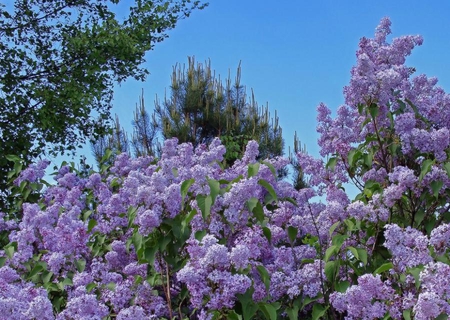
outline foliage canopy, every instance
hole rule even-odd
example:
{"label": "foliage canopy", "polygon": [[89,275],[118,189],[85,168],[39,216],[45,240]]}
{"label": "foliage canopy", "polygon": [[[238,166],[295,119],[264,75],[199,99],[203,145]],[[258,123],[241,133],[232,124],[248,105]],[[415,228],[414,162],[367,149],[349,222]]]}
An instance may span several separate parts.
{"label": "foliage canopy", "polygon": [[[140,66],[145,60],[145,53],[167,37],[167,31],[173,28],[179,20],[189,16],[193,10],[205,7],[200,1],[176,0],[134,1],[125,19],[119,20],[113,10],[120,1],[95,0],[16,0],[13,5],[0,4],[0,33],[2,40],[0,47],[0,133],[1,141],[0,154],[17,154],[27,163],[48,150],[53,154],[71,151],[91,137],[95,138],[108,132],[113,84],[131,77],[143,81],[148,71]],[[0,191],[5,192],[6,174],[11,168],[6,158],[0,157]]]}

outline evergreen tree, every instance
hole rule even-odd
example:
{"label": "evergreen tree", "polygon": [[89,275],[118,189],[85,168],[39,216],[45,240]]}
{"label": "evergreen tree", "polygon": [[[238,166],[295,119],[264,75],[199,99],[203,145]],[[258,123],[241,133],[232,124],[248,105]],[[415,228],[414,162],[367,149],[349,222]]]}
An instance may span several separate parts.
{"label": "evergreen tree", "polygon": [[209,61],[204,64],[196,63],[194,58],[189,58],[187,69],[175,65],[172,75],[170,91],[170,95],[165,97],[163,103],[156,99],[155,108],[155,124],[160,131],[164,139],[177,137],[180,143],[185,142],[190,142],[195,146],[203,143],[208,144],[214,137],[219,137],[227,148],[226,161],[228,165],[232,165],[243,153],[246,143],[250,140],[256,140],[260,146],[260,159],[283,155],[283,143],[282,130],[278,122],[278,117],[271,118],[268,107],[262,108],[255,102],[253,91],[250,99],[248,99],[245,87],[240,84],[241,76],[241,68],[239,64],[234,82],[228,77],[224,84],[213,72]]}
{"label": "evergreen tree", "polygon": [[[283,144],[282,131],[275,111],[275,117],[271,118],[268,106],[260,107],[256,102],[253,91],[249,99],[246,93],[245,87],[240,84],[242,67],[238,66],[236,76],[233,83],[229,75],[224,84],[212,71],[210,61],[204,64],[196,63],[194,58],[188,58],[188,64],[187,69],[176,65],[173,69],[171,80],[170,95],[165,97],[163,103],[156,99],[154,112],[151,117],[145,107],[143,93],[134,113],[132,143],[121,141],[123,130],[116,119],[115,134],[101,140],[93,149],[98,163],[107,149],[113,150],[113,155],[122,152],[121,146],[131,145],[135,156],[150,155],[155,156],[159,155],[160,146],[157,141],[158,132],[165,139],[177,137],[180,143],[189,142],[196,146],[203,143],[208,144],[214,138],[218,136],[226,147],[225,164],[229,166],[242,156],[248,141],[253,140],[259,142],[259,159],[272,158],[283,155]],[[296,162],[296,157],[290,155],[293,171],[294,186],[298,190],[307,186],[301,168]],[[301,145],[296,133],[294,139],[294,153],[306,152],[306,147]],[[288,172],[280,172],[280,177],[285,177]]]}
{"label": "evergreen tree", "polygon": [[126,131],[121,127],[118,116],[116,115],[114,124],[115,124],[111,134],[102,136],[93,143],[91,143],[91,148],[96,161],[98,164],[105,163],[110,164],[114,161],[114,157],[104,157],[108,149],[112,154],[129,153],[129,142]]}
{"label": "evergreen tree", "polygon": [[297,159],[298,152],[306,154],[307,153],[305,144],[302,146],[300,141],[297,135],[297,131],[294,134],[294,152],[293,156],[289,150],[289,158],[293,170],[292,179],[292,184],[296,190],[299,190],[308,187],[308,184],[305,179],[304,173]]}

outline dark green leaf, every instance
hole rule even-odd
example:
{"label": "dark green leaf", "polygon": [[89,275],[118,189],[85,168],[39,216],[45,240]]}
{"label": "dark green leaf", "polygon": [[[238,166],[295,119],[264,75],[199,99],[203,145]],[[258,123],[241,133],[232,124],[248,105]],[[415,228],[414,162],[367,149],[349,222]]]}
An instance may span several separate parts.
{"label": "dark green leaf", "polygon": [[271,320],[277,320],[277,312],[275,308],[275,307],[270,304],[262,302],[258,303],[259,308],[263,313],[266,319]]}
{"label": "dark green leaf", "polygon": [[196,200],[199,207],[202,213],[202,216],[205,222],[209,218],[211,211],[210,213],[212,202],[212,201],[211,195],[204,196],[206,195],[197,195]]}
{"label": "dark green leaf", "polygon": [[262,161],[262,164],[266,165],[271,171],[274,177],[277,177],[277,173],[274,167],[271,163],[266,161]]}
{"label": "dark green leaf", "polygon": [[337,163],[338,158],[336,157],[331,157],[328,161],[326,165],[326,168],[332,170],[330,171],[334,171],[335,167]]}
{"label": "dark green leaf", "polygon": [[325,251],[324,261],[327,262],[328,262],[331,256],[335,255],[338,251],[338,249],[336,245],[332,245],[331,247],[327,248],[326,253]]}
{"label": "dark green leaf", "polygon": [[324,271],[327,278],[330,282],[334,282],[335,278],[336,275],[339,269],[339,265],[338,261],[327,261],[325,265],[325,269]]}
{"label": "dark green leaf", "polygon": [[270,276],[268,272],[264,266],[262,265],[258,265],[257,268],[257,270],[259,274],[261,277],[261,279],[265,285],[267,291],[269,290],[270,286]]}
{"label": "dark green leaf", "polygon": [[75,261],[75,265],[79,273],[83,272],[85,270],[86,262],[86,260],[85,260],[81,258],[82,259],[78,259]]}
{"label": "dark green leaf", "polygon": [[269,243],[271,243],[271,239],[272,235],[271,234],[271,230],[267,227],[263,226],[265,227],[262,227],[263,233],[264,235],[267,239]]}
{"label": "dark green leaf", "polygon": [[434,197],[437,199],[439,195],[439,191],[440,192],[443,185],[443,181],[439,180],[435,180],[431,182],[430,185],[433,192]]}
{"label": "dark green leaf", "polygon": [[313,307],[312,316],[312,320],[317,320],[321,318],[325,315],[326,312],[329,307],[330,306],[326,306],[326,307],[320,304],[314,304]]}
{"label": "dark green leaf", "polygon": [[293,226],[289,226],[287,232],[288,232],[288,236],[291,244],[294,244],[295,241],[298,233],[298,229],[297,228]]}
{"label": "dark green leaf", "polygon": [[274,189],[270,183],[263,179],[260,179],[258,182],[258,184],[265,188],[268,192],[274,201],[277,202],[278,200],[277,196]]}
{"label": "dark green leaf", "polygon": [[367,265],[368,259],[367,261],[368,257],[367,252],[365,249],[361,248],[357,248],[356,250],[357,250],[359,258],[360,261],[363,262],[363,265]]}
{"label": "dark green leaf", "polygon": [[212,204],[214,204],[216,198],[220,191],[220,184],[217,180],[209,179],[208,178],[208,183],[210,188],[210,192],[212,201]]}
{"label": "dark green leaf", "polygon": [[93,219],[90,219],[88,223],[88,227],[87,232],[90,233],[94,227],[98,224],[97,220]]}
{"label": "dark green leaf", "polygon": [[257,175],[260,167],[260,163],[258,162],[251,164],[248,165],[248,173],[247,177],[249,178]]}
{"label": "dark green leaf", "polygon": [[184,202],[184,200],[188,192],[188,190],[190,187],[195,181],[194,177],[193,179],[192,177],[191,179],[183,181],[181,185],[181,190],[182,202]]}
{"label": "dark green leaf", "polygon": [[377,268],[373,273],[374,275],[379,274],[380,274],[393,268],[393,264],[391,262],[387,262],[389,263],[386,263]]}
{"label": "dark green leaf", "polygon": [[427,160],[424,160],[421,166],[421,172],[419,177],[419,181],[423,181],[422,180],[427,173],[431,171],[431,168],[434,163],[434,161],[430,159],[425,159]]}
{"label": "dark green leaf", "polygon": [[342,293],[346,292],[346,291],[350,286],[350,282],[348,281],[341,281],[337,282],[335,287],[336,291]]}

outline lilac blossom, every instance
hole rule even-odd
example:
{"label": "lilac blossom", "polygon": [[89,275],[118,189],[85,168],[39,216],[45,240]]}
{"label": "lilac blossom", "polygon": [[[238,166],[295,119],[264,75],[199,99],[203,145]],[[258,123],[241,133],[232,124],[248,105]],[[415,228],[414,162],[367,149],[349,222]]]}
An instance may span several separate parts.
{"label": "lilac blossom", "polygon": [[394,296],[394,290],[388,285],[382,281],[380,275],[374,276],[370,274],[366,274],[358,277],[358,284],[350,287],[345,293],[333,292],[330,296],[330,300],[333,307],[338,311],[342,313],[344,312],[348,313],[346,319],[370,319],[383,318],[388,310],[388,306],[386,302],[392,300]]}
{"label": "lilac blossom", "polygon": [[392,252],[394,266],[400,271],[403,271],[407,268],[413,267],[431,262],[432,259],[428,249],[429,241],[427,237],[417,230],[408,226],[405,230],[401,228],[397,225],[391,224],[386,225],[384,234],[386,239],[384,246]]}

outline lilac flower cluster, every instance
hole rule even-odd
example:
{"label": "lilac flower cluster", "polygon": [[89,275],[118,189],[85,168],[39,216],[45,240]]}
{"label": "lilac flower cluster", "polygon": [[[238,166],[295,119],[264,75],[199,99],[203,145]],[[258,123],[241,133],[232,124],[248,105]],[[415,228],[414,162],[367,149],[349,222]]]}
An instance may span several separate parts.
{"label": "lilac flower cluster", "polygon": [[404,230],[395,224],[386,224],[384,234],[386,239],[384,246],[391,251],[393,257],[392,260],[396,268],[402,272],[407,268],[414,267],[422,264],[426,264],[432,261],[428,248],[429,242],[428,238],[419,231],[410,227],[408,227]]}
{"label": "lilac flower cluster", "polygon": [[23,281],[17,271],[8,266],[4,266],[0,268],[0,314],[3,319],[16,319],[20,320],[35,319],[43,319],[47,320],[54,319],[51,303],[47,296],[47,292],[42,288],[35,288],[33,283]]}
{"label": "lilac flower cluster", "polygon": [[30,166],[21,172],[19,176],[14,182],[16,185],[20,185],[23,181],[32,182],[37,182],[44,177],[45,173],[45,169],[47,168],[50,163],[48,160],[42,160],[34,164],[30,165]]}
{"label": "lilac flower cluster", "polygon": [[191,294],[191,303],[196,308],[202,308],[204,299],[208,300],[206,308],[214,310],[219,310],[223,308],[233,308],[236,298],[236,294],[243,294],[251,285],[251,278],[242,274],[231,274],[232,260],[234,265],[238,267],[245,265],[245,260],[249,260],[249,252],[243,251],[242,248],[236,249],[229,253],[227,247],[218,243],[218,241],[214,236],[206,235],[201,241],[191,240],[187,250],[190,255],[190,259],[186,266],[177,273],[177,279],[186,284]]}
{"label": "lilac flower cluster", "polygon": [[383,282],[380,276],[374,276],[370,274],[365,274],[358,278],[358,284],[350,287],[345,293],[333,292],[330,296],[331,303],[336,310],[342,313],[346,311],[346,319],[352,320],[355,319],[376,319],[383,318],[389,309],[387,302],[394,298],[395,292],[388,284]]}

